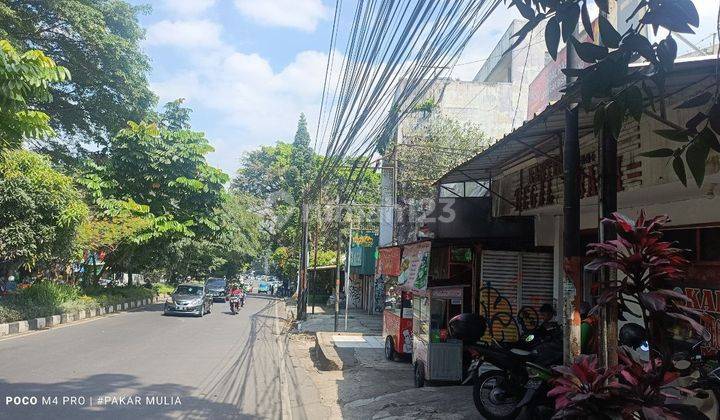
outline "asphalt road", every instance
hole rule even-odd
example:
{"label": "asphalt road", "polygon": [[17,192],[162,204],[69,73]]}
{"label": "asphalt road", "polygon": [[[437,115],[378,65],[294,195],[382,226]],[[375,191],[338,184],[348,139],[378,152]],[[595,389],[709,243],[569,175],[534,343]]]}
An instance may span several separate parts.
{"label": "asphalt road", "polygon": [[287,356],[287,335],[283,333],[284,303],[272,298],[251,296],[238,315],[232,315],[226,303],[214,303],[212,313],[200,318],[161,315],[162,304],[84,322],[0,340],[0,418],[195,418],[297,419],[311,417],[298,408],[303,397],[294,391],[298,382]]}

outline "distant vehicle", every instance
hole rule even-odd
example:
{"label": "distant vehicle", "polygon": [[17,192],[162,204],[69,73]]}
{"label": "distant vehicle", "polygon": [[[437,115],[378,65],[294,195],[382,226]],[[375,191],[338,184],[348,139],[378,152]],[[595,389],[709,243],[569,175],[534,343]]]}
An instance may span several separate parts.
{"label": "distant vehicle", "polygon": [[193,314],[201,318],[205,313],[210,313],[213,302],[213,298],[206,292],[205,288],[202,284],[192,283],[179,284],[176,289],[166,301],[164,305],[164,315],[175,314]]}
{"label": "distant vehicle", "polygon": [[213,301],[224,301],[227,293],[227,283],[226,279],[222,278],[209,278],[206,282],[205,287],[208,294],[212,297]]}
{"label": "distant vehicle", "polygon": [[270,283],[269,283],[265,281],[260,281],[258,284],[257,293],[260,293],[269,294],[270,290]]}

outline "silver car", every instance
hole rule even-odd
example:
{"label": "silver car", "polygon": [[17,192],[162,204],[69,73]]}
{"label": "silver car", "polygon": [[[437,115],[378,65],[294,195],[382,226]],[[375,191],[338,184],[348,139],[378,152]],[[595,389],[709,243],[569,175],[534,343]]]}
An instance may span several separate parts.
{"label": "silver car", "polygon": [[192,314],[201,317],[206,313],[210,313],[213,301],[212,297],[207,293],[204,286],[201,284],[188,283],[190,284],[180,284],[173,293],[166,301],[164,305],[164,315],[175,314]]}

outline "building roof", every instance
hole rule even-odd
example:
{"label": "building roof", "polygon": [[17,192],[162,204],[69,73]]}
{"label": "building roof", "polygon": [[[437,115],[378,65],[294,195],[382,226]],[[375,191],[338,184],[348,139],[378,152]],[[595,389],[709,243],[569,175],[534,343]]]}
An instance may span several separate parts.
{"label": "building roof", "polygon": [[[436,183],[450,183],[492,178],[510,163],[529,154],[540,156],[549,156],[549,152],[557,149],[561,142],[565,126],[565,109],[568,102],[577,96],[569,93],[515,130],[508,134],[481,153],[452,169],[440,178]],[[676,60],[673,72],[668,74],[666,81],[666,98],[683,91],[689,86],[715,77],[715,68],[716,58],[712,56],[702,56]],[[579,110],[579,138],[593,131],[593,114]],[[639,63],[631,66],[638,67],[647,65],[647,63]],[[715,80],[709,80],[712,84]]]}

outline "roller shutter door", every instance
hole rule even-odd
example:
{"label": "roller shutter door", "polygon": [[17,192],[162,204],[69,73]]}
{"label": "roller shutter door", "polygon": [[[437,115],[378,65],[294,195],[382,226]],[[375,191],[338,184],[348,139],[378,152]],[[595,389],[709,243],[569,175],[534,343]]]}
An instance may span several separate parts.
{"label": "roller shutter door", "polygon": [[526,306],[539,310],[541,305],[547,303],[552,304],[554,295],[553,290],[553,258],[552,254],[538,253],[522,253],[522,260],[521,304],[518,310]]}
{"label": "roller shutter door", "polygon": [[[488,311],[488,313],[482,313],[489,321],[497,317],[497,321],[490,326],[488,333],[499,341],[513,341],[518,339],[518,331],[515,325],[509,318],[514,316],[518,309],[520,253],[504,251],[482,251],[481,274],[482,289],[479,298],[481,304],[482,312]],[[491,291],[487,289],[489,287],[496,290]]]}

